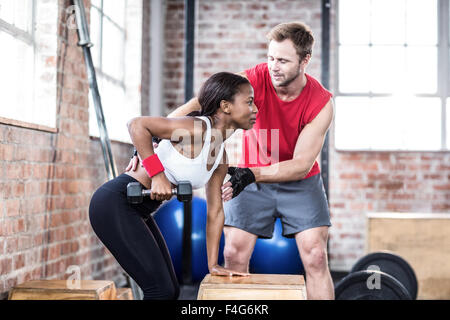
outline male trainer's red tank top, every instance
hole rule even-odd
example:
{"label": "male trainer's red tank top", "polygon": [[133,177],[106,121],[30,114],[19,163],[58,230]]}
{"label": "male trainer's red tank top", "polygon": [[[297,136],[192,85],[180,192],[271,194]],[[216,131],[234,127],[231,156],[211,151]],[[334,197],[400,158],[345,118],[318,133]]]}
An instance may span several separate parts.
{"label": "male trainer's red tank top", "polygon": [[[254,102],[258,109],[257,120],[252,129],[244,131],[242,143],[242,156],[238,167],[268,166],[278,162],[292,159],[296,143],[300,133],[305,126],[313,120],[333,95],[327,90],[315,79],[311,76],[306,74],[307,82],[300,95],[292,101],[286,102],[279,99],[272,84],[268,69],[267,63],[263,63],[245,71],[246,75],[254,89]],[[320,172],[317,160],[305,178],[312,176]]]}

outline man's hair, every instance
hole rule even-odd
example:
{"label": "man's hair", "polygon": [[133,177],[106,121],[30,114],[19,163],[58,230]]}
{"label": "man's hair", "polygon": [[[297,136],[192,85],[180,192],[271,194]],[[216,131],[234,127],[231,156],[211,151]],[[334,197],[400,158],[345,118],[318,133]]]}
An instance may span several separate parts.
{"label": "man's hair", "polygon": [[289,22],[287,23],[282,23],[274,27],[266,36],[269,41],[273,40],[279,42],[283,41],[286,39],[290,39],[293,43],[301,62],[308,54],[311,55],[312,53],[312,49],[314,42],[314,38],[311,29],[306,24],[299,22]]}

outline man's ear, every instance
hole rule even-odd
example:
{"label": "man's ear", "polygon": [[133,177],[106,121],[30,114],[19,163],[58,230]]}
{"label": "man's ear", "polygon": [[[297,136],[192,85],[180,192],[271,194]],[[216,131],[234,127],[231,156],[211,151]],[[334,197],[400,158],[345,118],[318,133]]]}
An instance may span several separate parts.
{"label": "man's ear", "polygon": [[307,54],[303,59],[303,60],[300,61],[300,65],[301,65],[305,66],[309,64],[311,58],[311,54]]}
{"label": "man's ear", "polygon": [[220,107],[223,113],[228,114],[232,113],[231,112],[231,107],[229,102],[225,100],[221,100],[220,105]]}

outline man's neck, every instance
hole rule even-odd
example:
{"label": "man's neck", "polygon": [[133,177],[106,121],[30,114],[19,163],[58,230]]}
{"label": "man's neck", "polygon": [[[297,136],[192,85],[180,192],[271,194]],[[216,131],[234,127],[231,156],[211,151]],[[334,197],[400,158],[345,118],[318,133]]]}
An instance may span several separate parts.
{"label": "man's neck", "polygon": [[276,92],[279,98],[284,101],[288,102],[293,100],[297,98],[300,94],[305,86],[306,86],[307,80],[305,73],[301,73],[296,79],[287,86],[277,87],[274,86]]}

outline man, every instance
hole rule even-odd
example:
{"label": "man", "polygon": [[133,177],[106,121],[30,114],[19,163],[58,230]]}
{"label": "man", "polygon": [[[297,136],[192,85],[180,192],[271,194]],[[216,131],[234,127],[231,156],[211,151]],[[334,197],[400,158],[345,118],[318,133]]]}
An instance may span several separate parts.
{"label": "man", "polygon": [[[225,245],[224,249],[225,267],[243,272],[249,272],[249,262],[257,237],[268,238],[272,237],[275,220],[279,216],[283,226],[283,236],[295,237],[306,274],[307,299],[334,299],[333,283],[328,267],[326,246],[328,237],[328,229],[331,225],[329,211],[318,164],[316,160],[322,148],[325,137],[333,119],[334,111],[330,92],[323,88],[319,82],[304,72],[311,58],[314,39],[309,27],[302,23],[293,22],[278,25],[269,32],[268,62],[260,64],[241,73],[244,77],[248,78],[254,89],[254,102],[258,108],[257,119],[253,129],[244,132],[243,139],[242,158],[238,168],[231,168],[232,179],[224,185],[223,200],[230,200],[225,203]],[[182,116],[201,108],[195,98],[173,112],[169,116]]]}

